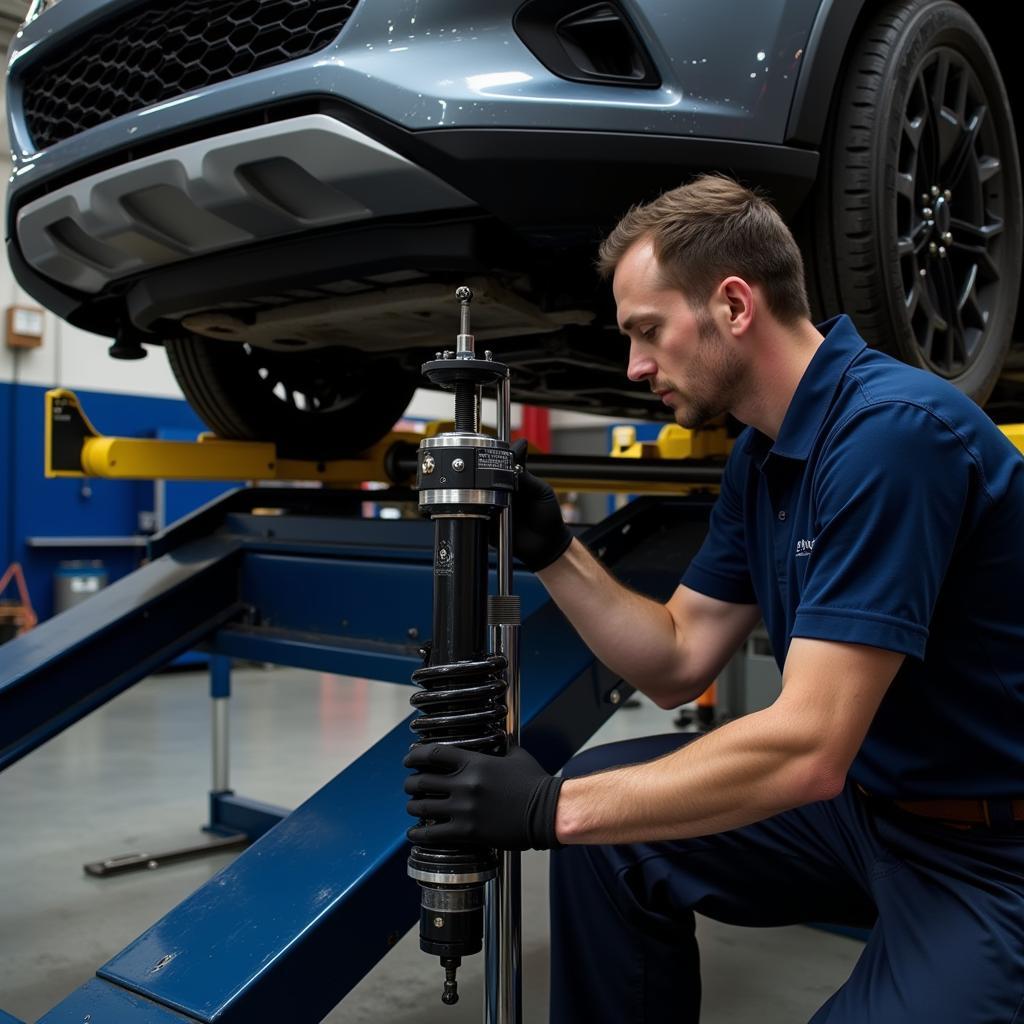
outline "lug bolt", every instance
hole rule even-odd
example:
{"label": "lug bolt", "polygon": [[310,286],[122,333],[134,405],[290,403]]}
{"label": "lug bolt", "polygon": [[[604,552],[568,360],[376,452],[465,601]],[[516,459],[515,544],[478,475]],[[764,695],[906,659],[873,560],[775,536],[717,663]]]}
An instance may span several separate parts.
{"label": "lug bolt", "polygon": [[951,243],[953,238],[951,232],[945,232],[942,236],[942,241],[947,244]]}
{"label": "lug bolt", "polygon": [[435,467],[435,463],[432,455],[428,454],[424,456],[421,466],[423,474],[428,475],[433,473]]}
{"label": "lug bolt", "polygon": [[932,208],[927,206],[922,209],[922,216],[926,219],[932,217],[934,212]]}
{"label": "lug bolt", "polygon": [[452,467],[456,472],[460,472],[464,470],[465,466],[464,460],[460,458],[455,458],[452,463]]}
{"label": "lug bolt", "polygon": [[919,271],[919,276],[923,277],[927,276],[927,269],[922,267]]}
{"label": "lug bolt", "polygon": [[930,190],[931,196],[936,197],[941,193],[938,187],[933,185]]}
{"label": "lug bolt", "polygon": [[926,192],[921,194],[921,201],[925,204],[929,202],[930,197],[929,193]]}
{"label": "lug bolt", "polygon": [[440,928],[444,927],[444,918],[439,916],[433,919],[433,923],[435,927]]}
{"label": "lug bolt", "polygon": [[490,362],[493,358],[493,352],[490,350],[485,350],[485,359]]}
{"label": "lug bolt", "polygon": [[940,258],[945,258],[947,251],[944,246],[940,246],[938,250],[938,254]]}
{"label": "lug bolt", "polygon": [[938,248],[937,243],[933,242],[929,244],[929,252],[933,255],[937,253]]}
{"label": "lug bolt", "polygon": [[952,196],[951,190],[947,189],[942,193],[946,201],[951,200]]}

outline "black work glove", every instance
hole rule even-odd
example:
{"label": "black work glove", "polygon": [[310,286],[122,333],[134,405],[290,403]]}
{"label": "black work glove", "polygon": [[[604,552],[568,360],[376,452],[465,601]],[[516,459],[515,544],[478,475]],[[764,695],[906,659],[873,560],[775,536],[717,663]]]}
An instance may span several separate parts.
{"label": "black work glove", "polygon": [[531,571],[536,572],[549,566],[562,555],[572,541],[573,535],[564,522],[559,503],[554,491],[547,483],[528,472],[526,468],[527,442],[523,438],[512,445],[515,463],[523,467],[511,503],[513,553]]}
{"label": "black work glove", "polygon": [[509,850],[546,849],[560,845],[555,835],[555,813],[562,779],[551,776],[523,748],[516,747],[505,757],[440,744],[414,746],[405,759],[404,766],[419,770],[406,780],[404,789],[412,798],[407,804],[407,812],[424,821],[406,831],[411,842],[435,845],[477,845]]}

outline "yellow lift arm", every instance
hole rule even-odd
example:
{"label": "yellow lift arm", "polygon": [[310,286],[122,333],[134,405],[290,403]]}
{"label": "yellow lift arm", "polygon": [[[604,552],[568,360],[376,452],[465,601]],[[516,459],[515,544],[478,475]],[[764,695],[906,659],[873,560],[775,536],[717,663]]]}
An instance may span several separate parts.
{"label": "yellow lift arm", "polygon": [[[343,460],[317,461],[278,458],[275,445],[268,442],[225,440],[203,433],[193,442],[102,436],[88,420],[75,393],[63,388],[46,392],[45,476],[50,477],[96,477],[130,479],[285,481],[318,481],[331,486],[357,486],[365,482],[395,483],[395,448],[416,449],[424,435],[413,432],[393,432],[358,457]],[[717,460],[727,456],[733,442],[723,425],[693,430],[667,423],[654,442],[637,442],[635,427],[621,426],[613,431],[612,459],[658,461]],[[696,483],[673,480],[611,480],[596,466],[593,478],[559,477],[557,465],[543,476],[558,491],[642,494],[677,494],[716,486],[709,482]],[[1024,423],[999,427],[1019,451],[1024,452]],[[450,428],[449,424],[430,424],[427,435]],[[535,456],[556,464],[559,457]]]}
{"label": "yellow lift arm", "polygon": [[[50,477],[96,477],[122,479],[288,481],[318,481],[330,486],[357,486],[363,482],[408,483],[412,480],[396,480],[399,459],[391,457],[403,448],[407,467],[409,453],[415,451],[424,435],[412,432],[393,432],[356,458],[320,462],[278,458],[274,443],[228,440],[202,433],[195,442],[115,437],[100,434],[87,418],[75,393],[64,388],[46,392],[45,476]],[[726,455],[730,443],[723,428],[693,432],[674,425],[664,428],[657,443],[636,445],[634,428],[617,429],[613,458],[674,460]],[[676,494],[715,487],[712,483],[693,484],[672,480],[608,479],[595,465],[593,477],[559,476],[557,466],[543,476],[558,491],[641,494]],[[430,423],[426,436],[452,428],[450,423]],[[534,458],[559,461],[538,452]]]}
{"label": "yellow lift arm", "polygon": [[357,485],[365,481],[389,481],[384,468],[384,456],[396,442],[404,441],[418,447],[422,435],[410,432],[395,432],[357,458],[319,462],[278,458],[273,442],[222,440],[210,434],[200,434],[195,442],[126,438],[101,435],[88,420],[75,393],[65,388],[46,392],[45,476],[50,477],[97,477],[131,479],[197,480],[321,481],[333,485]]}

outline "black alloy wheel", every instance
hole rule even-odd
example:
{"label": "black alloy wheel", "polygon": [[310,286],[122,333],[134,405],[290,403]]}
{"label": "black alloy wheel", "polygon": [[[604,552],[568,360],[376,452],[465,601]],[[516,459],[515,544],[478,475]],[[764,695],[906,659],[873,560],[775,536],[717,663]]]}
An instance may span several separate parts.
{"label": "black alloy wheel", "polygon": [[188,402],[219,438],[275,441],[280,456],[321,460],[346,457],[361,453],[385,436],[407,407],[417,383],[391,359],[372,359],[351,349],[323,348],[306,351],[269,350],[237,342],[219,342],[188,333],[165,341],[169,362]]}
{"label": "black alloy wheel", "polygon": [[834,114],[817,204],[810,277],[822,312],[849,312],[867,341],[908,362],[937,373],[983,404],[996,382],[1010,344],[1020,287],[1022,232],[1020,166],[1009,101],[992,52],[978,26],[959,5],[948,0],[905,0],[883,7],[854,46]]}

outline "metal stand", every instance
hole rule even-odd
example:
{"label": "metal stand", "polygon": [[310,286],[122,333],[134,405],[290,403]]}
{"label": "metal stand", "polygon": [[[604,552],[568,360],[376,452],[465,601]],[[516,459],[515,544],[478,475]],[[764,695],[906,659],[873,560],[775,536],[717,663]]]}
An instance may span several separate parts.
{"label": "metal stand", "polygon": [[212,765],[211,793],[222,793],[229,790],[229,723],[228,714],[230,694],[230,660],[222,656],[212,656],[210,660],[211,693],[212,705],[212,733],[211,737]]}
{"label": "metal stand", "polygon": [[[521,854],[517,851],[501,851],[497,876],[488,887],[485,922],[485,1024],[521,1024]],[[510,747],[520,745],[519,622],[515,621],[492,626],[492,646],[507,659],[506,730]],[[499,518],[498,579],[498,598],[511,598],[513,582],[511,528],[511,510],[505,507]],[[498,404],[498,437],[509,441],[511,432],[510,379],[504,379]],[[518,600],[513,598],[511,602],[518,614]]]}
{"label": "metal stand", "polygon": [[166,865],[230,850],[242,850],[256,837],[244,832],[215,824],[213,811],[219,798],[229,794],[229,733],[228,704],[230,696],[230,658],[214,654],[209,661],[211,704],[211,744],[212,762],[211,821],[202,828],[210,837],[199,843],[157,852],[133,851],[82,865],[85,873],[95,877],[109,877],[139,870],[152,870]]}

